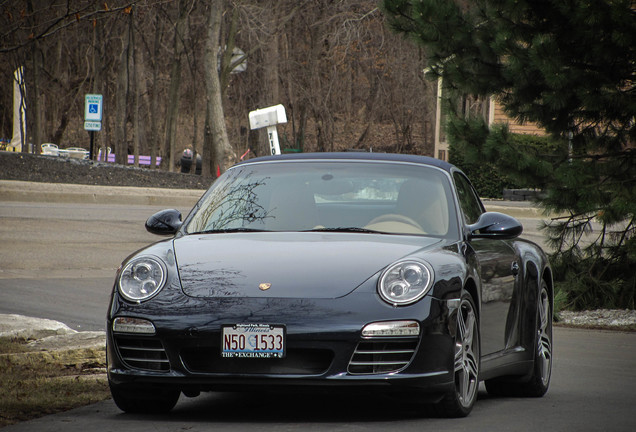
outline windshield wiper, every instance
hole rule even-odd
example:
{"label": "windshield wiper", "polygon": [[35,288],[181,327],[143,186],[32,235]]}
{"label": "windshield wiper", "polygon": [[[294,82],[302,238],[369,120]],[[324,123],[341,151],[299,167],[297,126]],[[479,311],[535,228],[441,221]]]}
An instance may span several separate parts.
{"label": "windshield wiper", "polygon": [[196,232],[191,233],[187,233],[191,235],[198,234],[204,234],[225,233],[248,232],[270,232],[269,230],[249,228],[240,227],[238,228],[213,229]]}
{"label": "windshield wiper", "polygon": [[384,234],[388,234],[385,232],[358,227],[324,227],[322,228],[316,228],[308,230],[304,230],[303,232],[342,232],[363,233]]}

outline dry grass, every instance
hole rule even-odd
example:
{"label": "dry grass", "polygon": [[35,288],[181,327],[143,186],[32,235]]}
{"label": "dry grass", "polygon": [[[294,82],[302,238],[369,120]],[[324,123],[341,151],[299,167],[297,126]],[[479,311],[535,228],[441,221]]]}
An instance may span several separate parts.
{"label": "dry grass", "polygon": [[110,396],[105,371],[105,349],[82,349],[62,351],[38,352],[30,351],[25,340],[0,339],[0,427],[89,404],[106,399]]}

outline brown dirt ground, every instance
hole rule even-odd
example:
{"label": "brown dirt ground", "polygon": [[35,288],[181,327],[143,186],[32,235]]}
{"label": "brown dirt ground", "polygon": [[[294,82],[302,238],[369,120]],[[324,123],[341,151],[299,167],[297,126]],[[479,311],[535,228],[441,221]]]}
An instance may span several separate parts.
{"label": "brown dirt ground", "polygon": [[51,156],[43,156],[24,153],[0,152],[0,180],[14,180],[53,183],[84,184],[89,185],[146,187],[186,189],[207,189],[213,180],[200,175],[129,166],[124,166],[116,164]]}

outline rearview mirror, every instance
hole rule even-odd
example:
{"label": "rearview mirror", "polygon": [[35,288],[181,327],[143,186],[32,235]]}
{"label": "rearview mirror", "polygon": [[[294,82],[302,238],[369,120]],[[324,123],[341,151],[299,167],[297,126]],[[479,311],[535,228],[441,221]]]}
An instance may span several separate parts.
{"label": "rearview mirror", "polygon": [[519,236],[523,230],[521,223],[511,216],[502,213],[494,212],[486,212],[481,215],[476,223],[468,226],[471,238],[486,238],[509,239]]}
{"label": "rearview mirror", "polygon": [[182,225],[182,215],[178,210],[172,209],[167,209],[154,214],[146,221],[145,226],[148,232],[160,235],[174,235]]}

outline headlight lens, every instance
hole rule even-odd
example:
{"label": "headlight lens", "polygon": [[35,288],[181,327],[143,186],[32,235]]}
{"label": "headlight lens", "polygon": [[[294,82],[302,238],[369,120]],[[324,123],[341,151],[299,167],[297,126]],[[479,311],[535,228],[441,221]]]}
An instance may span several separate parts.
{"label": "headlight lens", "polygon": [[160,291],[165,284],[167,275],[166,266],[161,260],[151,257],[139,257],[128,262],[120,274],[119,283],[119,291],[122,296],[128,300],[138,302],[150,299]]}
{"label": "headlight lens", "polygon": [[419,300],[427,293],[431,286],[434,278],[433,270],[429,263],[411,260],[397,262],[385,270],[380,278],[378,286],[378,291],[383,300],[395,306],[411,304]]}

